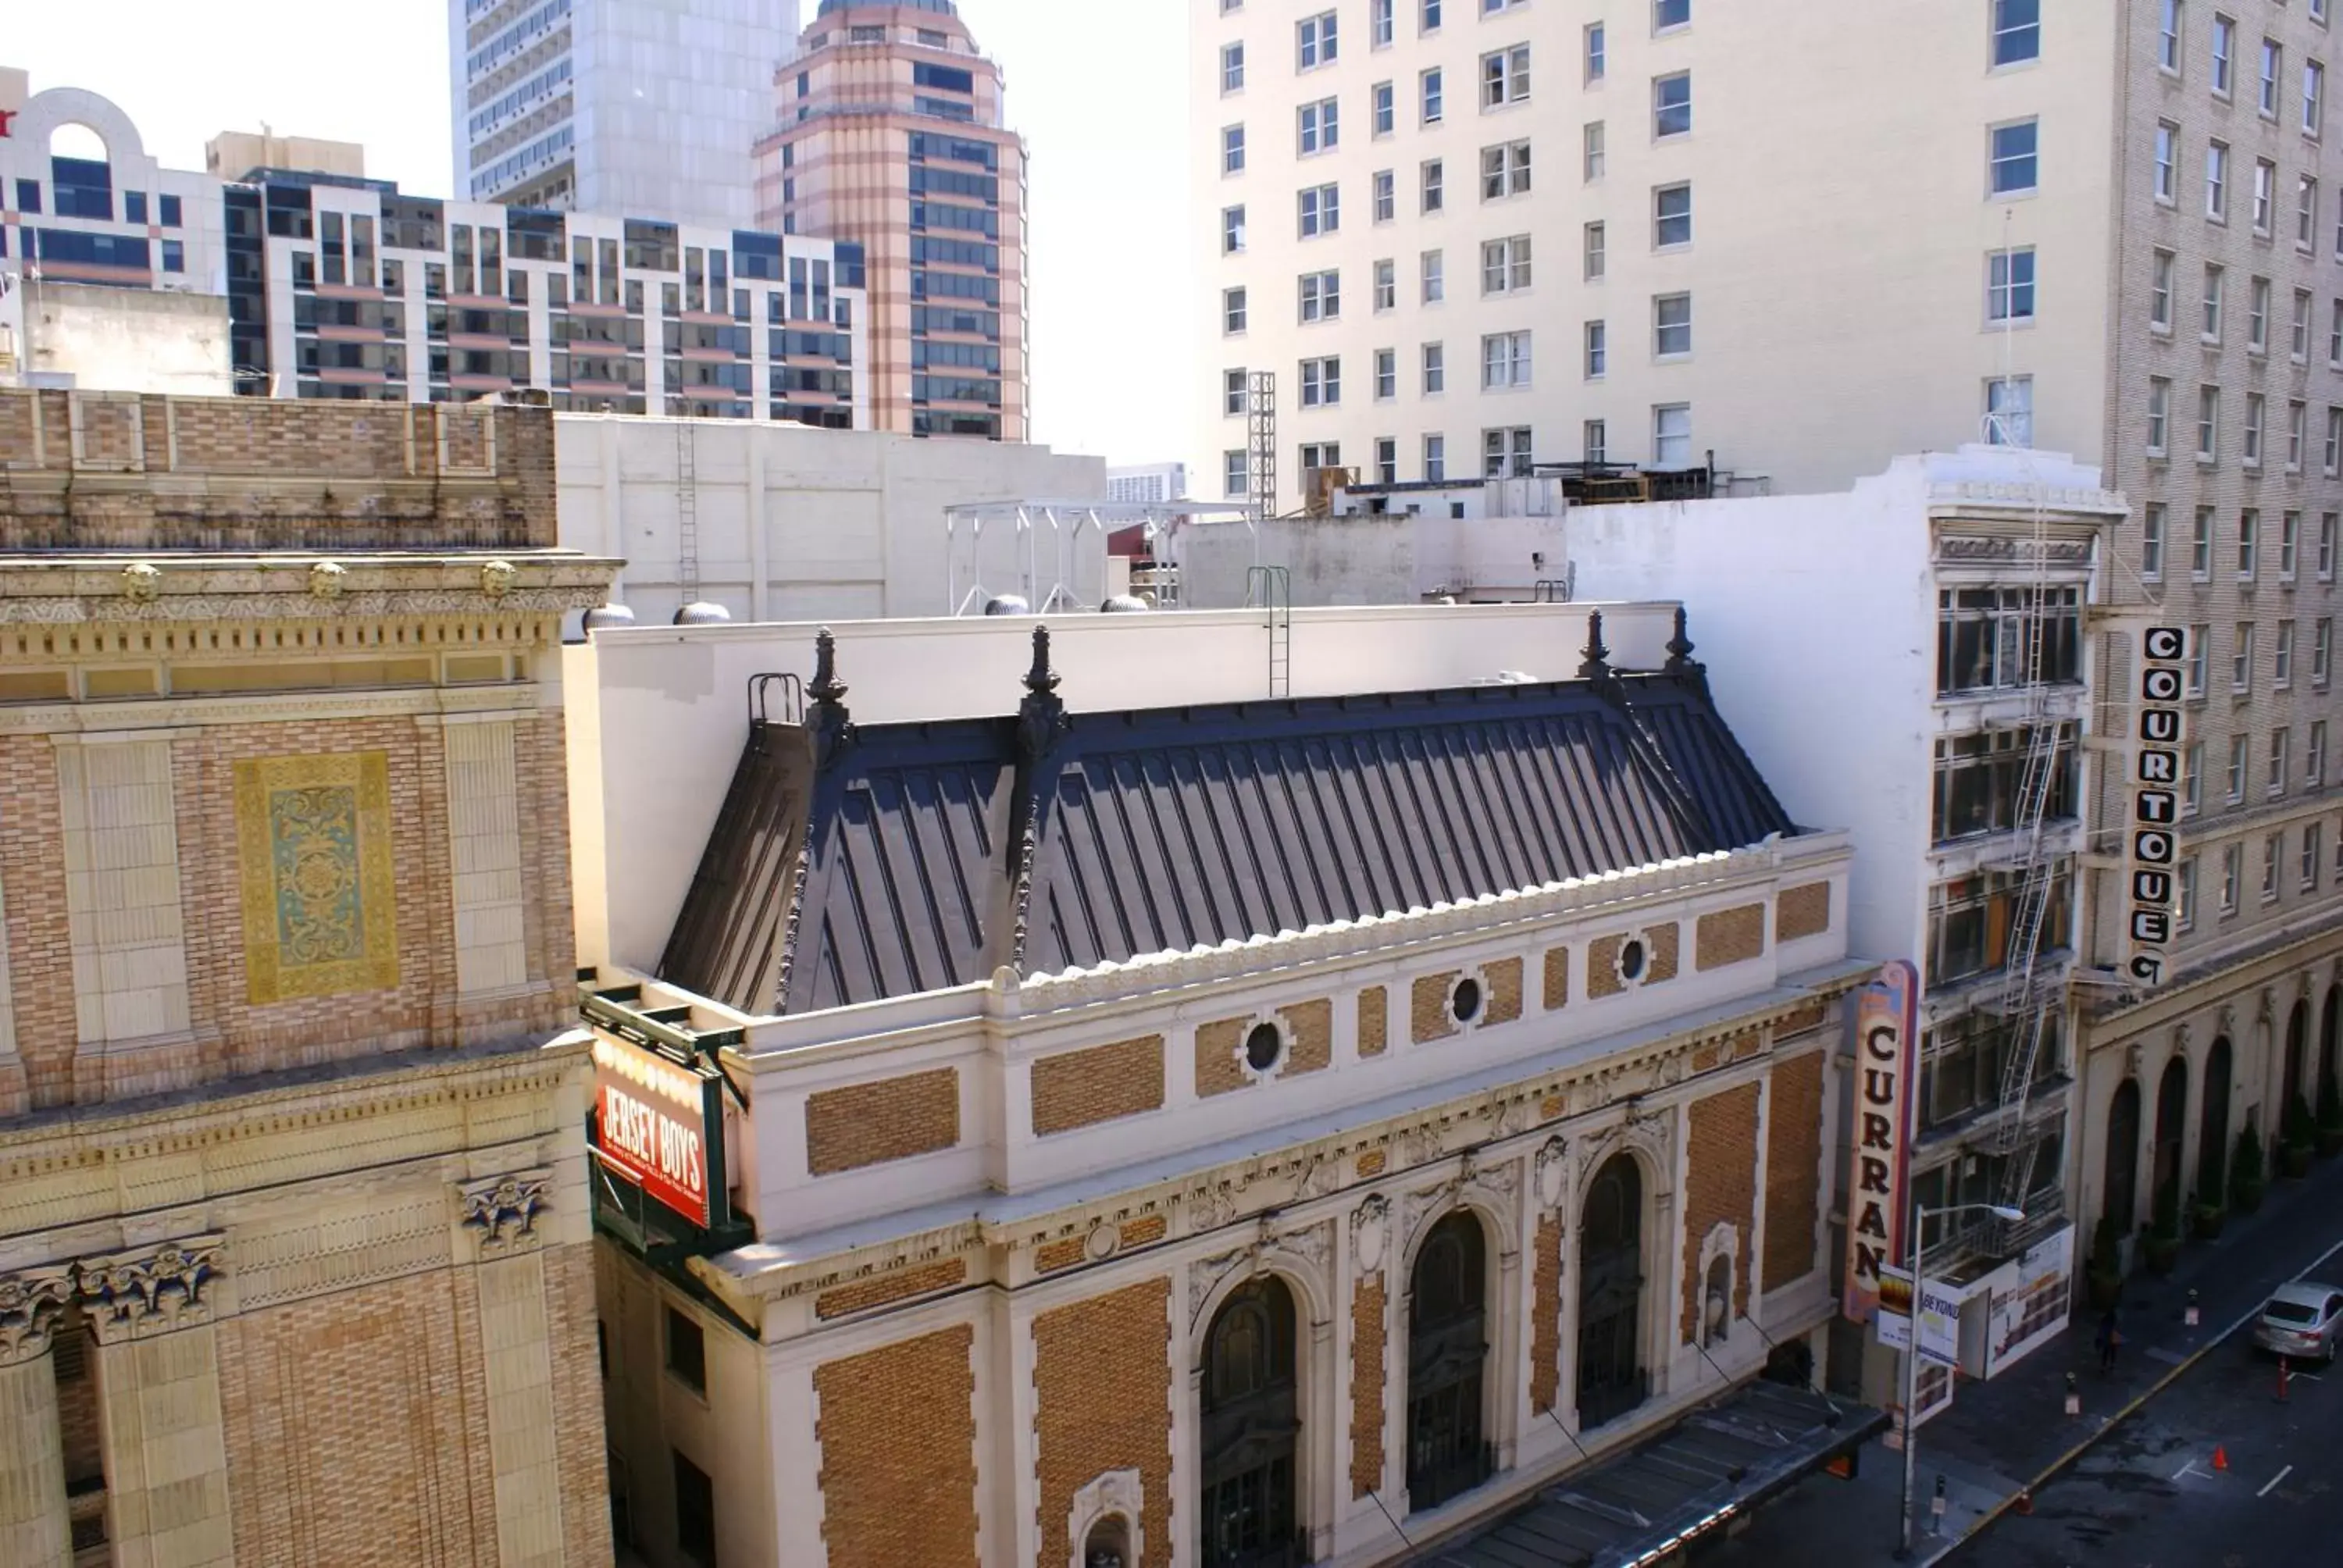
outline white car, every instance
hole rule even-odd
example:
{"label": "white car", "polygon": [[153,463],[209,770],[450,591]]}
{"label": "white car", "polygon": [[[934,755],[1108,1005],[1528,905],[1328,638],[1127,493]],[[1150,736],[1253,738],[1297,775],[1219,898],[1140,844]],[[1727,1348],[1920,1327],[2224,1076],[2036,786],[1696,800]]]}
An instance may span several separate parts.
{"label": "white car", "polygon": [[2255,1322],[2254,1339],[2260,1347],[2288,1357],[2332,1362],[2337,1355],[2338,1333],[2343,1332],[2343,1288],[2313,1282],[2297,1282],[2281,1286],[2272,1296]]}

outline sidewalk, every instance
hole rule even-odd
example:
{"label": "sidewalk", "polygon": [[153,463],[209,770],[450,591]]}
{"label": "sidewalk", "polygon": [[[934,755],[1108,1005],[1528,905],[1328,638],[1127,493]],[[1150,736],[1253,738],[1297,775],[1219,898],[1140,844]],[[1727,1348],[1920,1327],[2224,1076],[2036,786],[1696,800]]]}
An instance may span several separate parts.
{"label": "sidewalk", "polygon": [[[2127,1282],[2120,1310],[2126,1340],[2117,1372],[2102,1375],[2093,1342],[2097,1315],[2080,1307],[2067,1329],[2001,1376],[1983,1383],[1963,1382],[1951,1407],[1919,1428],[1913,1564],[1934,1563],[2009,1506],[2022,1489],[2040,1485],[2256,1311],[2275,1285],[2306,1269],[2343,1241],[2343,1159],[2319,1162],[2303,1181],[2275,1181],[2258,1214],[2232,1217],[2219,1241],[2187,1244],[2171,1276],[2137,1275]],[[1836,1568],[1885,1568],[1893,1563],[1903,1456],[1875,1440],[1862,1450],[1858,1477],[1851,1482],[1812,1476],[1757,1517],[1715,1561],[1742,1568],[1829,1562]],[[1946,1480],[1947,1507],[1941,1534],[1931,1534],[1928,1506],[1940,1473]],[[2062,1413],[2065,1377],[2076,1372],[2084,1414],[2072,1419]],[[2200,1327],[2183,1327],[2183,1307],[2191,1286],[2199,1292]]]}

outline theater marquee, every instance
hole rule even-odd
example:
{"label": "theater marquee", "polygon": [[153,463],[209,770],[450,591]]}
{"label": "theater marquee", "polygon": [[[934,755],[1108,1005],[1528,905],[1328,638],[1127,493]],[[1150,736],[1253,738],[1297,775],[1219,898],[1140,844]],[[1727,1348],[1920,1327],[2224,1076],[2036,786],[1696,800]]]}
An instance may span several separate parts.
{"label": "theater marquee", "polygon": [[709,1129],[721,1126],[718,1080],[711,1074],[680,1065],[659,1053],[597,1033],[592,1050],[597,1070],[598,1156],[603,1164],[639,1187],[645,1196],[704,1230],[710,1224]]}
{"label": "theater marquee", "polygon": [[1842,1306],[1846,1318],[1869,1323],[1878,1308],[1882,1271],[1902,1255],[1916,1033],[1917,972],[1910,961],[1898,960],[1883,965],[1878,979],[1859,989],[1855,1011],[1855,1104],[1850,1142],[1847,1255]]}

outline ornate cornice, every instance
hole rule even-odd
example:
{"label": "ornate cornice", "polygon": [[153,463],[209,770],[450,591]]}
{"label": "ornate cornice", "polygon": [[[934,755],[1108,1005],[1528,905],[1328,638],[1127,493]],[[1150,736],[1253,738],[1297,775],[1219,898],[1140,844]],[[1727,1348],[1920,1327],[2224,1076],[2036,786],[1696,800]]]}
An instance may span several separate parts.
{"label": "ornate cornice", "polygon": [[533,1250],[542,1245],[547,1238],[538,1226],[538,1217],[549,1208],[554,1172],[548,1167],[460,1183],[456,1189],[464,1230],[476,1237],[481,1257],[491,1258]]}
{"label": "ornate cornice", "polygon": [[216,1232],[81,1261],[75,1270],[78,1291],[101,1345],[166,1332],[211,1322],[215,1309],[214,1292],[223,1271],[224,1234]]}
{"label": "ornate cornice", "polygon": [[74,1292],[73,1275],[67,1266],[51,1266],[0,1274],[0,1368],[36,1359],[48,1352],[53,1330]]}

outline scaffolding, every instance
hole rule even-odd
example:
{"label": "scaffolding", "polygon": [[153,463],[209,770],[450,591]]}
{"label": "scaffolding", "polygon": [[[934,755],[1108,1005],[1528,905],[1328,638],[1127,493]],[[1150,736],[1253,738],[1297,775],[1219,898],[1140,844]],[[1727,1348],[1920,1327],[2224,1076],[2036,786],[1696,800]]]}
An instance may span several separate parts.
{"label": "scaffolding", "polygon": [[1254,371],[1249,377],[1247,407],[1248,430],[1248,476],[1253,516],[1258,519],[1277,517],[1277,430],[1276,375],[1270,371]]}

